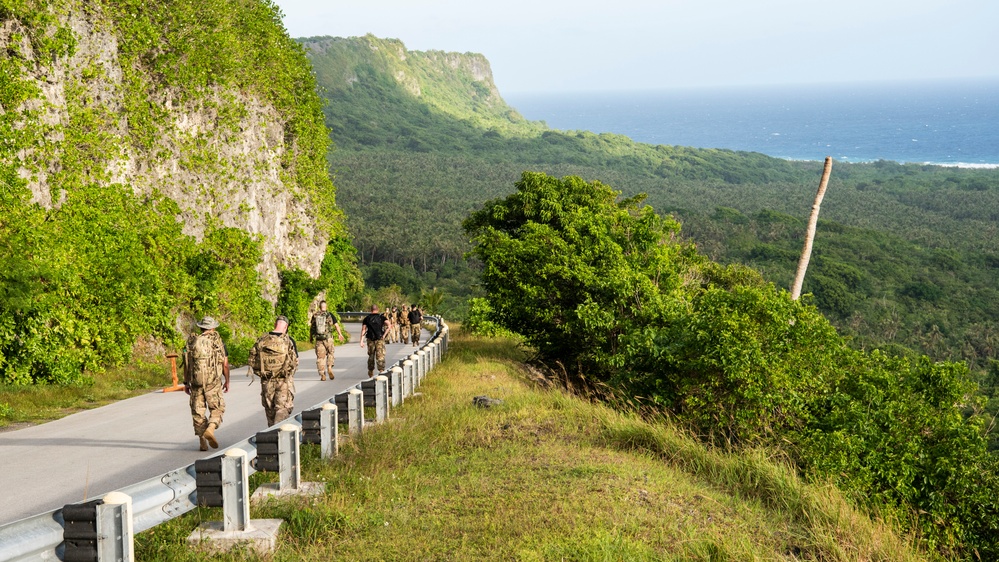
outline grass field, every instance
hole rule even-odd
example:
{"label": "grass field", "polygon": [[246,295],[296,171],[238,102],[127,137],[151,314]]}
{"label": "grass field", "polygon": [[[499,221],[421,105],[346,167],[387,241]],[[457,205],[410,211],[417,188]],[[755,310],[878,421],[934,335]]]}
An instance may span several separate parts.
{"label": "grass field", "polygon": [[169,364],[165,360],[161,363],[137,361],[125,366],[109,370],[96,377],[91,377],[89,384],[71,385],[46,385],[16,386],[0,385],[0,431],[10,430],[63,417],[79,411],[99,407],[110,403],[171,386],[172,380]]}
{"label": "grass field", "polygon": [[[314,446],[303,447],[303,480],[327,483],[324,497],[271,500],[250,510],[253,518],[284,518],[278,550],[268,560],[736,560],[920,560],[933,558],[916,550],[909,539],[851,507],[834,488],[802,483],[790,470],[761,452],[733,455],[708,450],[665,423],[652,423],[559,391],[536,388],[520,367],[521,352],[512,340],[463,337],[454,336],[448,357],[430,374],[417,396],[392,412],[392,420],[342,444],[338,458],[323,462]],[[189,548],[184,540],[200,522],[221,519],[220,509],[201,509],[136,536],[138,560],[255,560],[250,552],[210,555]],[[475,407],[471,399],[480,394],[504,401],[491,409]],[[272,479],[274,475],[254,474],[250,487]]]}

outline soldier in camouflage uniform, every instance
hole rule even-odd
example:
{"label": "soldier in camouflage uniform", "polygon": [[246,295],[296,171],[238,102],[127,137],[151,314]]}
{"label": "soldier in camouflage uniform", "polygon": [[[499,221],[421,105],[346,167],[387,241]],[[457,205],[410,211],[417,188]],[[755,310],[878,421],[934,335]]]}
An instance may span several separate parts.
{"label": "soldier in camouflage uniform", "polygon": [[391,312],[387,316],[391,322],[391,331],[392,337],[389,343],[398,343],[401,337],[400,326],[398,320],[399,310],[397,306],[393,306]]}
{"label": "soldier in camouflage uniform", "polygon": [[334,326],[340,338],[345,339],[340,326],[336,321],[332,314],[327,311],[327,301],[320,301],[319,310],[313,315],[310,325],[310,342],[315,342],[315,348],[317,364],[317,369],[321,381],[325,381],[328,373],[331,382],[334,378],[333,367],[335,362],[334,355],[335,341],[332,336],[332,328]]}
{"label": "soldier in camouflage uniform", "polygon": [[393,320],[392,306],[386,306],[384,314],[385,318],[390,321],[390,324],[386,324],[384,338],[386,344],[394,343],[396,334],[394,328],[395,328]]}
{"label": "soldier in camouflage uniform", "polygon": [[287,334],[288,320],[285,316],[279,316],[272,331],[260,337],[250,350],[248,362],[251,376],[255,373],[261,377],[261,402],[265,412],[268,427],[291,416],[294,407],[293,403],[295,391],[294,377],[298,364],[298,354],[296,342]]}
{"label": "soldier in camouflage uniform", "polygon": [[400,333],[400,343],[406,344],[410,337],[410,326],[408,318],[409,309],[408,305],[403,305],[402,309],[399,312],[398,321]]}
{"label": "soldier in camouflage uniform", "polygon": [[215,330],[220,324],[210,316],[205,316],[196,324],[202,331],[198,334],[193,334],[188,338],[183,354],[184,391],[190,396],[190,406],[195,434],[199,439],[200,451],[207,451],[209,446],[216,448],[220,447],[213,431],[221,425],[225,406],[223,393],[229,391],[230,376],[227,351],[219,333]]}
{"label": "soldier in camouflage uniform", "polygon": [[368,376],[372,378],[375,374],[374,368],[377,364],[378,372],[385,371],[385,335],[391,328],[391,321],[379,312],[379,306],[373,305],[370,313],[362,321],[362,328],[360,346],[363,348],[367,342],[368,364]]}

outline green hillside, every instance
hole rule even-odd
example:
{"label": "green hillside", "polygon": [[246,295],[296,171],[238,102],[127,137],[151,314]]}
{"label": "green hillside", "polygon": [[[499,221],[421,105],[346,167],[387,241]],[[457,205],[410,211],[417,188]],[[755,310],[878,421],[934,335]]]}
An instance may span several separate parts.
{"label": "green hillside", "polygon": [[[273,560],[511,560],[521,561],[564,560],[695,561],[732,560],[915,561],[941,559],[921,549],[890,523],[863,514],[832,486],[808,483],[761,451],[739,456],[708,449],[666,421],[649,420],[541,386],[522,368],[523,352],[514,340],[477,338],[453,331],[448,356],[427,378],[418,397],[393,410],[391,423],[375,426],[340,446],[340,454],[331,461],[320,460],[315,446],[303,445],[302,480],[326,483],[327,493],[316,498],[288,497],[250,506],[253,519],[285,518]],[[245,555],[222,556],[193,550],[185,540],[202,521],[218,521],[221,509],[202,509],[138,535],[137,558],[150,561],[245,560]],[[488,410],[471,405],[477,394],[501,399],[503,403]],[[277,475],[257,474],[251,477],[251,488]]]}
{"label": "green hillside", "polygon": [[[721,262],[750,264],[779,286],[788,287],[803,241],[804,227],[821,171],[821,162],[789,162],[759,154],[635,143],[620,135],[548,130],[543,123],[526,123],[498,100],[490,76],[479,80],[465,69],[473,63],[446,65],[467,55],[408,52],[399,42],[368,37],[344,39],[316,38],[302,40],[328,103],[324,110],[335,139],[331,165],[363,265],[391,262],[406,270],[369,280],[369,285],[402,280],[426,290],[435,286],[462,297],[473,293],[464,277],[462,257],[469,247],[458,223],[487,200],[509,194],[524,169],[599,180],[629,196],[642,193],[659,213],[674,215],[683,225],[682,236],[692,239],[706,255]],[[813,268],[804,288],[843,333],[855,336],[858,347],[883,347],[896,354],[912,348],[938,359],[964,360],[984,372],[997,347],[999,302],[994,289],[999,283],[999,241],[994,220],[999,216],[999,172],[878,162],[870,164],[835,163],[815,246]],[[463,315],[462,299],[447,299],[448,312]],[[475,84],[492,100],[483,106]]]}

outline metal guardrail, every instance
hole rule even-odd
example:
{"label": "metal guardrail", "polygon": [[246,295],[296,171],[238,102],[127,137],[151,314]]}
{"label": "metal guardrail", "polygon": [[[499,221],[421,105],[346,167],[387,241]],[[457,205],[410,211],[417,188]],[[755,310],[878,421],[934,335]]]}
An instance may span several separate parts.
{"label": "metal guardrail", "polygon": [[[141,532],[195,509],[197,503],[195,467],[193,463],[153,478],[116,490],[132,498],[133,532]],[[14,562],[64,560],[64,521],[61,508],[0,526],[0,562]],[[426,316],[423,321],[435,323],[436,328],[432,336],[419,347],[420,352],[432,349],[431,353],[420,354],[414,369],[424,374],[440,361],[449,343],[449,329],[439,316]],[[205,458],[224,455],[226,451],[240,449],[244,451],[248,462],[256,457],[255,437],[250,437]],[[271,429],[288,424],[302,425],[301,413],[275,424]],[[324,404],[336,402],[335,395],[309,409],[321,408]],[[406,392],[411,394],[422,379],[420,375]],[[362,315],[368,313],[346,312],[339,315]],[[391,375],[391,367],[380,374]],[[412,359],[408,357],[399,361],[399,365]],[[256,472],[250,463],[249,474]],[[360,390],[362,382],[353,387]]]}

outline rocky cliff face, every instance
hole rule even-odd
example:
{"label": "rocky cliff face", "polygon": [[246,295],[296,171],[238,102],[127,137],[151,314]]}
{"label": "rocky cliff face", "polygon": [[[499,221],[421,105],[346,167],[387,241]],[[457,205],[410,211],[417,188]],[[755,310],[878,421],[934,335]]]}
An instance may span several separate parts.
{"label": "rocky cliff face", "polygon": [[503,100],[494,82],[490,64],[483,54],[436,51],[409,51],[401,41],[394,39],[383,39],[368,35],[363,37],[319,37],[300,40],[314,66],[318,82],[332,92],[353,87],[359,80],[359,73],[369,69],[376,74],[392,77],[399,86],[422,103],[446,115],[473,122],[481,126],[503,128],[516,124],[522,126],[525,120]]}
{"label": "rocky cliff face", "polygon": [[[279,267],[299,268],[317,277],[332,224],[315,199],[325,197],[332,206],[333,192],[324,166],[325,150],[309,155],[302,154],[315,148],[300,141],[302,125],[288,109],[276,106],[271,92],[229,79],[213,83],[185,81],[182,61],[161,63],[158,59],[173,46],[171,37],[155,38],[145,52],[115,17],[129,16],[99,2],[81,6],[74,2],[51,2],[44,25],[13,18],[0,22],[0,52],[10,52],[23,62],[19,78],[35,92],[21,106],[0,108],[0,112],[18,112],[16,129],[31,131],[35,138],[17,151],[19,175],[26,180],[34,202],[48,208],[58,206],[72,185],[66,174],[92,183],[129,185],[135,195],[164,194],[178,203],[185,233],[200,239],[208,225],[235,227],[263,238],[263,260],[259,267],[267,298],[273,302],[277,296]],[[39,32],[64,39],[63,51],[53,56],[28,38]],[[67,144],[67,130],[79,131],[82,126],[96,146],[80,147]],[[302,182],[303,173],[315,176]]]}

